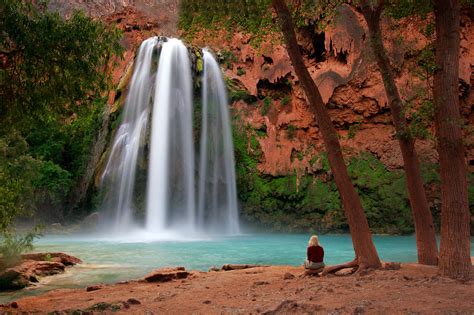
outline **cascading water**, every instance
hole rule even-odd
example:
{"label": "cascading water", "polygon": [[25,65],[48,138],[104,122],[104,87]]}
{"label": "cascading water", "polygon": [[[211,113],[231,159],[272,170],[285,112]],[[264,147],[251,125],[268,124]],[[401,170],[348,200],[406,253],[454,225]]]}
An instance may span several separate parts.
{"label": "cascading water", "polygon": [[152,127],[148,181],[146,226],[149,231],[161,231],[168,227],[188,229],[195,227],[195,213],[194,152],[192,114],[192,84],[191,67],[187,49],[182,42],[176,39],[169,39],[162,47],[156,79],[156,89],[152,117]]}
{"label": "cascading water", "polygon": [[153,53],[158,43],[158,39],[154,37],[143,42],[139,50],[131,83],[124,107],[123,120],[115,136],[108,162],[103,173],[101,186],[104,193],[103,206],[108,226],[116,232],[132,227],[134,207],[133,202],[133,196],[138,158],[144,147],[140,145],[144,141],[145,137],[149,112],[149,106],[152,89],[152,63]]}
{"label": "cascading water", "polygon": [[[158,236],[166,231],[235,234],[239,232],[233,148],[226,90],[218,64],[208,51],[203,51],[202,110],[201,137],[199,163],[196,163],[193,133],[193,89],[190,58],[186,47],[179,39],[160,39],[153,37],[143,42],[138,53],[129,91],[124,107],[123,121],[116,133],[109,159],[102,178],[104,197],[104,217],[108,226],[115,232],[123,232],[139,225],[134,222],[136,207],[133,203],[138,160],[148,161],[146,192],[146,208],[144,229],[149,234]],[[147,127],[151,112],[151,137],[147,140]],[[146,151],[144,147],[148,143],[149,159],[144,158]]]}
{"label": "cascading water", "polygon": [[219,66],[212,54],[204,49],[203,54],[202,106],[202,118],[200,152],[198,208],[198,226],[202,228],[207,227],[216,231],[227,231],[233,234],[238,233],[239,229],[237,207],[237,199],[234,163],[234,154],[226,89]]}

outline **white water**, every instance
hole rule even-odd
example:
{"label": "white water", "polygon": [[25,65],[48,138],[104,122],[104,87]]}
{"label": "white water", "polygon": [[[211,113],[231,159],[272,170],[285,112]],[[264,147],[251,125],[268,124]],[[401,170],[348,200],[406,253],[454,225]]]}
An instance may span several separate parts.
{"label": "white water", "polygon": [[239,232],[237,205],[234,153],[230,123],[230,119],[226,89],[219,66],[212,54],[204,49],[203,54],[202,106],[202,118],[200,152],[198,209],[198,226],[202,228],[207,227],[215,231],[235,234]]}
{"label": "white water", "polygon": [[[116,134],[109,159],[103,175],[104,209],[102,219],[107,230],[123,238],[127,235],[143,235],[143,239],[156,239],[193,234],[237,234],[239,230],[233,148],[226,90],[218,64],[208,51],[203,52],[202,100],[202,123],[199,162],[195,159],[193,120],[193,87],[190,58],[186,46],[178,39],[159,40],[155,37],[143,42],[140,48],[125,105],[123,121]],[[146,198],[145,223],[139,225],[135,220],[137,209],[134,200],[137,163],[148,160]],[[145,149],[149,116],[151,135],[149,145],[149,157],[145,156]],[[159,63],[154,62],[159,54]]]}
{"label": "white water", "polygon": [[131,83],[124,107],[123,122],[116,132],[108,162],[103,173],[101,186],[104,193],[103,210],[107,219],[107,226],[117,232],[129,229],[133,223],[133,213],[135,209],[133,202],[133,196],[138,156],[144,153],[141,144],[145,139],[149,110],[149,106],[152,88],[152,65],[153,52],[159,40],[155,37],[143,42],[139,50]]}
{"label": "white water", "polygon": [[152,128],[148,183],[146,222],[146,228],[150,231],[159,232],[166,228],[184,230],[195,229],[195,216],[194,152],[192,116],[192,84],[191,67],[187,49],[180,40],[170,39],[163,44],[158,67],[158,73],[156,79],[156,90],[152,116]]}

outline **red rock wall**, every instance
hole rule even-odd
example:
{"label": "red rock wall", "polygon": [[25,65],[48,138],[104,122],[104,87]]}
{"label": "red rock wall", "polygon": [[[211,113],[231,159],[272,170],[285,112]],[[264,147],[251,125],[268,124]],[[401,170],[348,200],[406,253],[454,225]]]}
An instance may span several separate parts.
{"label": "red rock wall", "polygon": [[[337,20],[317,39],[311,30],[299,31],[298,40],[306,57],[306,63],[326,102],[332,119],[339,132],[342,144],[347,156],[363,151],[371,152],[390,168],[402,168],[402,157],[395,135],[381,77],[377,69],[368,44],[365,23],[362,16],[350,7],[343,7]],[[217,52],[224,50],[231,51],[237,59],[225,72],[226,76],[245,88],[249,94],[260,97],[269,96],[272,100],[271,107],[262,115],[263,100],[251,105],[239,100],[233,104],[234,112],[242,117],[243,122],[250,124],[254,129],[266,130],[267,136],[258,138],[264,155],[258,168],[263,174],[276,175],[293,174],[295,169],[298,173],[311,173],[318,165],[311,165],[311,157],[324,150],[311,109],[307,106],[304,95],[298,83],[285,49],[276,35],[267,36],[257,48],[250,44],[250,36],[241,33],[229,34],[222,30],[218,35],[203,31],[194,37],[193,44],[212,47]],[[420,32],[427,22],[413,18],[384,24],[385,43],[397,74],[397,82],[403,98],[408,99],[423,93],[432,94],[429,84],[414,73],[415,61],[412,54],[425,46],[429,40]],[[472,129],[474,117],[472,110],[474,105],[472,89],[474,68],[474,25],[468,16],[463,16],[461,49],[460,78],[464,92],[462,107],[466,125]],[[422,160],[436,162],[437,158],[434,140],[418,140],[417,149]],[[472,171],[474,167],[474,135],[466,132],[467,157]],[[282,105],[283,98],[278,93],[283,91],[281,79],[288,79],[292,85],[289,104]],[[291,139],[287,136],[289,125],[296,127],[295,137]],[[294,159],[297,154],[303,159]],[[321,54],[322,46],[326,51]]]}

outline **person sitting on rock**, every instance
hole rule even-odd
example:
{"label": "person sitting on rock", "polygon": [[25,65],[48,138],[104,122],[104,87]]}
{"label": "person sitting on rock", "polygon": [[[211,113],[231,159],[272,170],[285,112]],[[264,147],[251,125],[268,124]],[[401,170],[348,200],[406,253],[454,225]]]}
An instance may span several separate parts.
{"label": "person sitting on rock", "polygon": [[324,257],[324,249],[320,246],[317,235],[313,235],[310,239],[308,244],[307,251],[307,258],[305,261],[304,265],[307,274],[317,274],[323,270],[325,266],[324,261],[323,263]]}

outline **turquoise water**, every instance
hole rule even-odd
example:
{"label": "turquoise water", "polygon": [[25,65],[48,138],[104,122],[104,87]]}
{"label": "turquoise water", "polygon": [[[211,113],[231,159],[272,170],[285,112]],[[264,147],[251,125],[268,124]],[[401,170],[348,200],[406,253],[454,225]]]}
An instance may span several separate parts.
{"label": "turquoise water", "polygon": [[[175,241],[120,241],[112,239],[103,239],[80,237],[46,236],[37,241],[35,247],[35,251],[62,251],[82,259],[84,263],[69,269],[65,274],[42,279],[39,286],[16,292],[0,294],[0,303],[4,303],[22,296],[38,294],[52,289],[81,287],[98,283],[110,283],[139,278],[156,268],[168,266],[183,266],[187,269],[195,269],[207,271],[212,266],[221,266],[227,263],[242,263],[272,265],[301,265],[305,259],[307,242],[310,235],[278,234],[256,234],[230,237],[222,237]],[[374,236],[374,240],[381,259],[387,261],[413,262],[417,260],[415,238],[411,236]],[[354,256],[350,235],[320,235],[320,242],[325,250],[325,263],[334,264],[352,260]],[[471,252],[474,252],[474,240],[471,240]]]}

